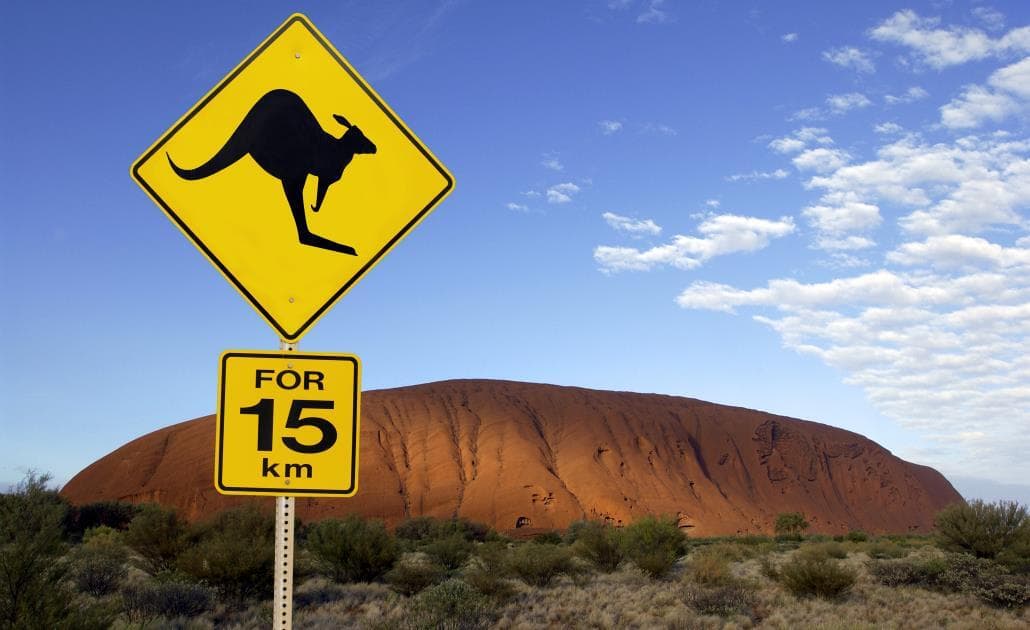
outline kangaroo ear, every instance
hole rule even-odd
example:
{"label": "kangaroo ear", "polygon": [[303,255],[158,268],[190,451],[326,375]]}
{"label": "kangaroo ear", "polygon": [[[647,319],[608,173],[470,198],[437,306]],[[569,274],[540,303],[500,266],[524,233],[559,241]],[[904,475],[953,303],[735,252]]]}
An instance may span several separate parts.
{"label": "kangaroo ear", "polygon": [[340,115],[334,114],[333,117],[341,124],[346,127],[350,127],[351,125],[347,120],[347,119]]}

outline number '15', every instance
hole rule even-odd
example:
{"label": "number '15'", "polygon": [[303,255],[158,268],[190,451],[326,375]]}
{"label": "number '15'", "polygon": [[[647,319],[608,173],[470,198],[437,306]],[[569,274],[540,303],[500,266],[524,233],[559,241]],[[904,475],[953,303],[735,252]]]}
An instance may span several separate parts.
{"label": "number '15'", "polygon": [[[334,402],[322,400],[293,400],[289,412],[285,428],[290,429],[313,427],[321,433],[321,439],[313,444],[305,444],[290,436],[281,438],[284,445],[295,452],[311,454],[325,451],[332,447],[337,440],[337,432],[333,424],[324,418],[312,416],[302,417],[302,413],[307,409],[334,409]],[[256,415],[258,419],[258,428],[257,451],[272,451],[274,415],[274,399],[263,398],[257,404],[239,409],[241,414]]]}

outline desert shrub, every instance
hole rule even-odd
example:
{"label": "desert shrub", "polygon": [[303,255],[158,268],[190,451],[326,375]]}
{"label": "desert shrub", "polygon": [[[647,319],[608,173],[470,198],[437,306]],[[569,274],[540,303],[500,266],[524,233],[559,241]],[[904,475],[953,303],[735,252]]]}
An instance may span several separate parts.
{"label": "desert shrub", "polygon": [[435,630],[476,630],[489,627],[496,616],[494,606],[488,598],[463,581],[452,579],[437,585],[426,589],[412,600],[401,628]]}
{"label": "desert shrub", "polygon": [[826,542],[811,544],[806,544],[799,548],[798,554],[814,558],[826,558],[843,559],[847,557],[847,550],[840,542]]}
{"label": "desert shrub", "polygon": [[341,520],[330,519],[311,525],[306,544],[320,572],[338,582],[369,582],[382,577],[393,565],[399,554],[396,542],[381,521],[366,520],[356,515],[351,515]]}
{"label": "desert shrub", "polygon": [[807,537],[807,541],[813,543],[823,543],[832,541],[832,537],[828,535],[824,534],[813,534]]}
{"label": "desert shrub", "polygon": [[1030,517],[1026,506],[1014,501],[998,501],[990,504],[979,499],[968,502],[952,504],[937,514],[935,521],[940,546],[947,550],[968,552],[980,558],[995,558],[1008,547],[1030,541]]}
{"label": "desert shrub", "polygon": [[316,578],[307,580],[295,588],[293,595],[293,604],[298,609],[317,607],[337,601],[343,598],[346,593],[345,587],[324,578]]}
{"label": "desert shrub", "polygon": [[686,538],[673,518],[659,518],[648,516],[633,523],[623,529],[619,538],[624,555],[640,569],[655,579],[666,575],[685,551]]}
{"label": "desert shrub", "polygon": [[759,572],[768,579],[774,581],[779,581],[781,576],[778,564],[769,556],[762,556],[759,561]]}
{"label": "desert shrub", "polygon": [[11,493],[0,495],[0,627],[20,628],[25,627],[57,627],[72,615],[71,595],[65,589],[62,582],[66,575],[66,567],[58,560],[64,551],[62,525],[68,505],[52,490],[47,487],[50,476],[29,472]]}
{"label": "desert shrub", "polygon": [[250,504],[241,507],[223,511],[208,521],[191,528],[190,535],[191,545],[180,554],[177,565],[182,572],[215,588],[221,597],[236,605],[251,597],[267,597],[271,595],[274,557],[274,516]]}
{"label": "desert shrub", "polygon": [[778,513],[774,523],[774,531],[779,536],[797,539],[801,537],[804,531],[808,529],[810,525],[805,519],[803,514],[799,512]]}
{"label": "desert shrub", "polygon": [[394,534],[398,539],[410,541],[419,542],[433,538],[437,530],[438,520],[428,516],[417,516],[408,518],[402,521],[395,527]]}
{"label": "desert shrub", "polygon": [[439,519],[427,516],[419,516],[406,519],[398,524],[394,531],[394,535],[402,541],[407,541],[418,543],[449,537],[456,534],[469,541],[483,542],[491,535],[492,531],[487,525],[463,518]]}
{"label": "desert shrub", "polygon": [[741,581],[732,581],[721,585],[708,587],[693,585],[687,586],[684,591],[684,602],[691,608],[703,615],[713,615],[728,616],[738,614],[749,614],[756,601],[756,595],[754,587]]}
{"label": "desert shrub", "polygon": [[445,568],[433,562],[423,554],[409,554],[394,565],[384,576],[387,583],[397,592],[407,596],[413,596],[428,587],[443,581],[448,576]]}
{"label": "desert shrub", "polygon": [[615,571],[621,563],[624,557],[618,538],[618,532],[614,528],[599,521],[579,521],[576,531],[570,537],[573,541],[573,549],[576,554],[585,559],[599,570],[608,573]]}
{"label": "desert shrub", "polygon": [[505,559],[505,569],[512,575],[533,586],[546,587],[559,575],[573,575],[576,571],[572,558],[572,552],[568,547],[530,542],[519,546],[510,552]]}
{"label": "desert shrub", "polygon": [[1004,566],[1010,571],[1016,574],[1030,575],[1030,536],[1027,539],[1015,541],[1008,546],[995,557],[995,561]]}
{"label": "desert shrub", "polygon": [[742,545],[766,545],[772,542],[771,538],[764,535],[748,534],[734,537],[733,542]]}
{"label": "desert shrub", "polygon": [[852,542],[863,542],[867,541],[869,537],[864,531],[860,530],[851,530],[844,537],[847,541]]}
{"label": "desert shrub", "polygon": [[1025,576],[1007,573],[999,564],[986,559],[976,558],[968,554],[950,553],[944,556],[911,560],[891,560],[871,561],[867,566],[874,579],[887,586],[912,585],[947,592],[958,592],[972,594],[991,606],[1008,608],[1018,608],[1030,602],[1030,580]]}
{"label": "desert shrub", "polygon": [[121,591],[122,608],[129,621],[144,624],[159,617],[195,617],[211,609],[214,602],[214,593],[207,587],[197,584],[176,581],[133,584],[127,585]]}
{"label": "desert shrub", "polygon": [[476,547],[475,553],[462,571],[461,579],[480,592],[497,600],[505,600],[515,593],[510,579],[509,559],[512,553],[507,544],[498,541],[484,543]]}
{"label": "desert shrub", "polygon": [[850,590],[856,581],[857,575],[854,571],[842,566],[835,560],[828,558],[814,558],[802,556],[797,556],[780,566],[778,573],[779,581],[789,592],[799,597],[815,596],[832,600],[843,598]]}
{"label": "desert shrub", "polygon": [[891,542],[879,541],[868,545],[866,548],[866,552],[869,557],[875,559],[904,558],[911,552],[906,548]]}
{"label": "desert shrub", "polygon": [[532,541],[539,544],[550,544],[557,545],[563,543],[563,536],[557,531],[553,530],[542,532],[533,536]]}
{"label": "desert shrub", "polygon": [[933,584],[936,578],[929,570],[925,562],[906,560],[873,560],[866,564],[869,573],[873,578],[885,586],[914,585],[929,586]]}
{"label": "desert shrub", "polygon": [[473,544],[460,533],[455,532],[446,537],[433,540],[422,546],[422,550],[446,569],[450,571],[460,568],[472,551]]}
{"label": "desert shrub", "polygon": [[70,541],[79,541],[87,531],[102,526],[111,528],[115,530],[125,530],[141,510],[141,506],[136,504],[114,501],[91,502],[80,506],[71,506],[66,514],[63,526]]}
{"label": "desert shrub", "polygon": [[142,507],[129,525],[124,538],[125,543],[142,557],[142,568],[152,575],[173,569],[179,554],[189,545],[186,537],[187,527],[174,510],[164,508],[157,505],[147,505]]}
{"label": "desert shrub", "polygon": [[1018,609],[1030,604],[1030,578],[1024,575],[1020,576],[1008,574],[998,574],[989,578],[982,580],[975,590],[976,596],[989,605],[1003,608]]}
{"label": "desert shrub", "polygon": [[128,553],[116,531],[106,526],[101,526],[86,531],[81,545],[75,549],[72,555],[72,577],[78,589],[95,597],[100,597],[115,591],[127,575],[127,567]]}
{"label": "desert shrub", "polygon": [[699,586],[719,586],[726,585],[733,581],[728,559],[714,551],[708,549],[691,554],[688,559],[684,578],[687,583]]}

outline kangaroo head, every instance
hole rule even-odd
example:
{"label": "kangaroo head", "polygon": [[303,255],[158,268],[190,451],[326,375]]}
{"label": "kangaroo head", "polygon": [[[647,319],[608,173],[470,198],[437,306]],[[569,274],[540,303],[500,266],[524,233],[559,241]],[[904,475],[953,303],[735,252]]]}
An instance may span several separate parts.
{"label": "kangaroo head", "polygon": [[348,129],[340,139],[341,144],[345,146],[350,153],[355,154],[374,154],[378,151],[376,145],[367,138],[358,126],[350,124],[347,119],[340,115],[334,115],[335,119]]}

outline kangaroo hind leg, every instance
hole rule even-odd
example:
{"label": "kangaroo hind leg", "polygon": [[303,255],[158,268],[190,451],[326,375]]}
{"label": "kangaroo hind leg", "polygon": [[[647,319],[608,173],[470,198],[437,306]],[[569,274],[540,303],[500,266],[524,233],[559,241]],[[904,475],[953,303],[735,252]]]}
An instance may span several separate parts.
{"label": "kangaroo hind leg", "polygon": [[298,240],[302,244],[350,255],[356,256],[357,254],[354,248],[325,238],[312,233],[307,226],[303,197],[303,189],[304,179],[299,180],[283,180],[283,188],[297,228]]}

